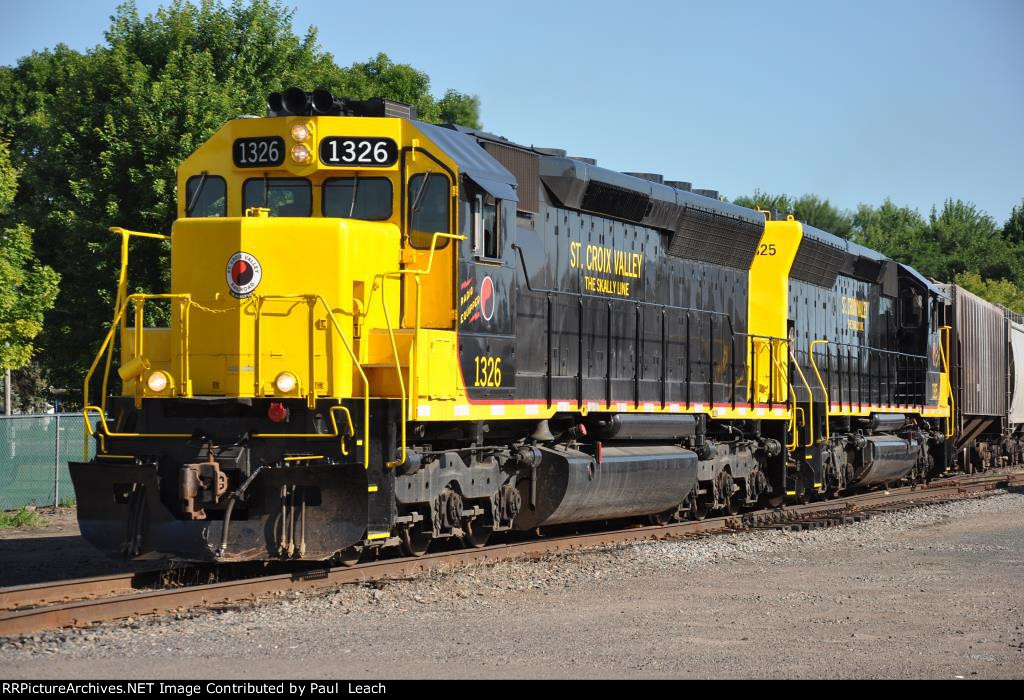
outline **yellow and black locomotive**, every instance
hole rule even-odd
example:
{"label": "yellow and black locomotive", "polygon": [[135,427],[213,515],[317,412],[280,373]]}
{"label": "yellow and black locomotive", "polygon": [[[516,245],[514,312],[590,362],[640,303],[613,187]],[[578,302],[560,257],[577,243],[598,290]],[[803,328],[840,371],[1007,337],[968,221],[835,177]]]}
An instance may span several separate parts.
{"label": "yellow and black locomotive", "polygon": [[[179,167],[179,216],[169,237],[122,230],[122,268],[113,324],[86,380],[86,421],[97,448],[95,459],[71,465],[83,535],[110,554],[220,561],[287,559],[352,561],[368,549],[393,546],[418,555],[439,538],[480,546],[495,532],[619,518],[648,518],[661,522],[931,476],[954,467],[956,386],[951,381],[952,291],[881,255],[795,221],[721,202],[715,194],[655,176],[615,172],[555,150],[525,147],[486,133],[419,122],[408,106],[380,99],[357,101],[293,89],[270,96],[268,117],[233,119]],[[138,235],[171,239],[171,290],[165,294],[129,294],[127,282],[129,242]],[[1004,417],[982,428],[1002,441],[985,459],[1017,458],[1020,442],[1004,406]],[[162,306],[171,320],[165,327],[147,327],[147,309]]]}

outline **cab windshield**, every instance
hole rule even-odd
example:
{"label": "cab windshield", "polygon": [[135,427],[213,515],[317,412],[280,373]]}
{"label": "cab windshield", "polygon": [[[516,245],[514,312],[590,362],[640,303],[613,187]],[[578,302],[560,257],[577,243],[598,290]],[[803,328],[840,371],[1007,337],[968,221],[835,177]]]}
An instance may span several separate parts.
{"label": "cab windshield", "polygon": [[269,215],[279,217],[307,217],[312,215],[312,192],[311,183],[304,179],[280,178],[260,178],[247,180],[243,187],[243,212],[249,208],[256,207],[269,209]]}
{"label": "cab windshield", "polygon": [[322,194],[322,213],[324,217],[348,218],[372,221],[381,221],[391,218],[393,210],[393,191],[391,182],[388,178],[355,176],[329,179],[323,183]]}

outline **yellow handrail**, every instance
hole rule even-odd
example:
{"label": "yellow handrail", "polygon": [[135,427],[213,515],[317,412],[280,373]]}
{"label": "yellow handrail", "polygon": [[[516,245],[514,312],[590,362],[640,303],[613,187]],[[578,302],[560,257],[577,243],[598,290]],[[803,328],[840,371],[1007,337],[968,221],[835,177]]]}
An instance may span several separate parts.
{"label": "yellow handrail", "polygon": [[[773,354],[774,363],[781,376],[785,378],[786,384],[789,390],[789,395],[791,407],[791,412],[790,423],[792,427],[793,440],[792,444],[787,443],[787,449],[790,450],[796,449],[799,445],[799,440],[797,430],[796,414],[799,409],[796,405],[795,388],[788,378],[788,374],[782,366],[778,355]],[[775,342],[785,343],[788,347],[788,341],[773,341]]]}
{"label": "yellow handrail", "polygon": [[[257,329],[259,328],[259,322],[263,301],[272,301],[305,300],[315,308],[316,303],[322,303],[328,318],[339,336],[355,367],[358,371],[363,384],[364,396],[364,434],[363,443],[364,455],[364,469],[369,467],[369,448],[370,442],[369,423],[369,382],[364,370],[347,338],[341,328],[332,309],[324,297],[320,295],[312,295],[272,295],[256,297]],[[257,347],[255,375],[260,376],[260,355]],[[315,350],[311,344],[309,350],[312,358]],[[311,384],[315,384],[315,376],[311,374],[310,379]],[[308,434],[301,437],[312,437],[318,434]],[[257,389],[256,394],[261,395],[261,390]],[[315,368],[311,359],[311,370]],[[257,332],[257,344],[259,341],[259,333]]]}
{"label": "yellow handrail", "polygon": [[944,371],[943,376],[946,382],[949,412],[946,428],[944,432],[946,437],[952,437],[955,433],[954,417],[955,413],[955,407],[953,393],[950,380],[949,355],[949,347],[952,327],[947,325],[940,327],[940,352]]}
{"label": "yellow handrail", "polygon": [[[830,440],[830,427],[829,423],[830,403],[827,389],[824,384],[822,377],[816,363],[814,356],[814,347],[819,344],[823,344],[827,345],[829,341],[820,339],[811,341],[809,353],[811,363],[823,391],[825,403],[825,422],[826,440]],[[813,406],[813,395],[811,403]],[[811,430],[813,431],[813,422]]]}
{"label": "yellow handrail", "polygon": [[[101,422],[101,449],[105,451],[104,437],[191,437],[183,434],[111,433],[106,423],[106,399],[116,331],[126,327],[126,311],[130,301],[135,305],[135,357],[141,357],[144,351],[143,326],[145,301],[152,299],[177,299],[184,302],[181,317],[181,379],[179,391],[188,391],[190,311],[192,306],[208,311],[217,312],[195,303],[188,294],[141,294],[127,295],[128,242],[132,236],[163,240],[170,239],[167,235],[137,232],[116,227],[109,230],[122,236],[121,261],[113,323],[86,375],[83,396],[85,423],[85,459],[88,459],[88,438],[95,434],[88,420],[89,413],[99,413]],[[369,467],[369,405],[370,391],[368,377],[328,303],[321,295],[276,295],[252,297],[256,312],[256,396],[261,395],[260,378],[260,324],[263,302],[270,300],[304,300],[310,305],[310,352],[308,404],[315,408],[316,394],[314,334],[316,303],[322,303],[333,327],[337,332],[363,383],[364,419],[363,460],[365,469]],[[424,269],[394,271],[376,275],[371,293],[390,279],[401,279],[405,274],[414,278],[416,286],[416,311],[413,340],[409,350],[410,389],[415,388],[415,351],[422,318],[422,292],[421,277],[430,274],[439,239],[466,240],[466,235],[436,232],[432,238],[427,265]],[[412,418],[411,405],[398,355],[397,342],[386,299],[382,291],[382,305],[399,382],[402,413],[401,436],[401,456],[399,460],[387,463],[388,467],[400,466],[407,460],[406,423]],[[339,432],[334,415],[335,410],[345,410],[351,438],[355,436],[349,409],[335,405],[330,413],[334,434],[258,434],[253,437],[288,437],[321,438],[339,437]],[[89,385],[104,354],[106,358],[100,406],[95,406],[89,403]],[[143,397],[142,385],[136,382],[136,405]]]}
{"label": "yellow handrail", "polygon": [[[386,467],[391,468],[404,464],[407,458],[407,421],[412,419],[411,410],[411,403],[406,393],[405,381],[402,373],[395,335],[383,289],[384,282],[389,279],[400,279],[405,275],[412,276],[416,282],[416,309],[412,345],[415,346],[420,333],[421,309],[421,292],[420,277],[431,273],[438,238],[443,238],[461,241],[466,239],[465,235],[435,232],[432,237],[428,260],[426,268],[410,270],[408,269],[382,273],[375,276],[370,297],[367,301],[367,309],[371,306],[373,294],[379,286],[382,290],[381,295],[383,310],[399,383],[401,413],[403,417],[401,424],[401,456],[398,460],[386,462]],[[415,354],[410,347],[410,388],[414,382],[415,368]]]}
{"label": "yellow handrail", "polygon": [[808,393],[809,403],[808,419],[809,431],[809,441],[804,447],[810,447],[814,445],[814,439],[813,432],[814,428],[813,419],[813,392],[810,387],[809,383],[800,366],[792,349],[790,349],[790,358]]}

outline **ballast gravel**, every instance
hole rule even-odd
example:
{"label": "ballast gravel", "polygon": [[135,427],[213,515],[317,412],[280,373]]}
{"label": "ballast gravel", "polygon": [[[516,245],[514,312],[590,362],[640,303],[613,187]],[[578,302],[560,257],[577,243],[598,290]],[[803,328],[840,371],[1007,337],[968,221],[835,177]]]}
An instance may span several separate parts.
{"label": "ballast gravel", "polygon": [[292,594],[255,605],[138,620],[0,641],[0,664],[6,677],[312,677],[624,678],[635,677],[926,677],[933,678],[1024,677],[1024,493],[1017,491],[874,516],[862,523],[811,531],[768,530],[599,548],[524,560],[433,571],[408,579],[342,587],[318,594]]}

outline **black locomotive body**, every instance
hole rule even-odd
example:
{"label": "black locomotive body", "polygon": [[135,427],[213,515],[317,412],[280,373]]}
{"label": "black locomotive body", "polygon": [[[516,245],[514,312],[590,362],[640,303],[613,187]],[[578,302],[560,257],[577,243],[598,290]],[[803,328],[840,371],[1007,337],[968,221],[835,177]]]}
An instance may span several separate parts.
{"label": "black locomotive body", "polygon": [[[670,520],[831,496],[853,489],[926,479],[966,463],[981,468],[1020,460],[1023,418],[1024,327],[992,306],[983,336],[964,313],[968,298],[868,249],[774,213],[745,209],[656,175],[619,173],[555,150],[527,147],[483,132],[416,122],[408,107],[289,92],[272,103],[269,118],[234,120],[183,164],[178,180],[183,199],[172,239],[173,294],[156,296],[182,306],[170,328],[139,330],[125,324],[126,308],[157,297],[119,292],[122,395],[87,408],[98,449],[95,460],[72,464],[83,533],[107,552],[192,559],[356,559],[369,549],[393,546],[420,555],[438,538],[479,546],[494,532],[627,518]],[[1002,371],[979,375],[974,360],[991,345]],[[1001,402],[977,403],[967,395],[972,382],[1001,395]],[[104,393],[113,353],[113,329],[93,369],[107,352]]]}

